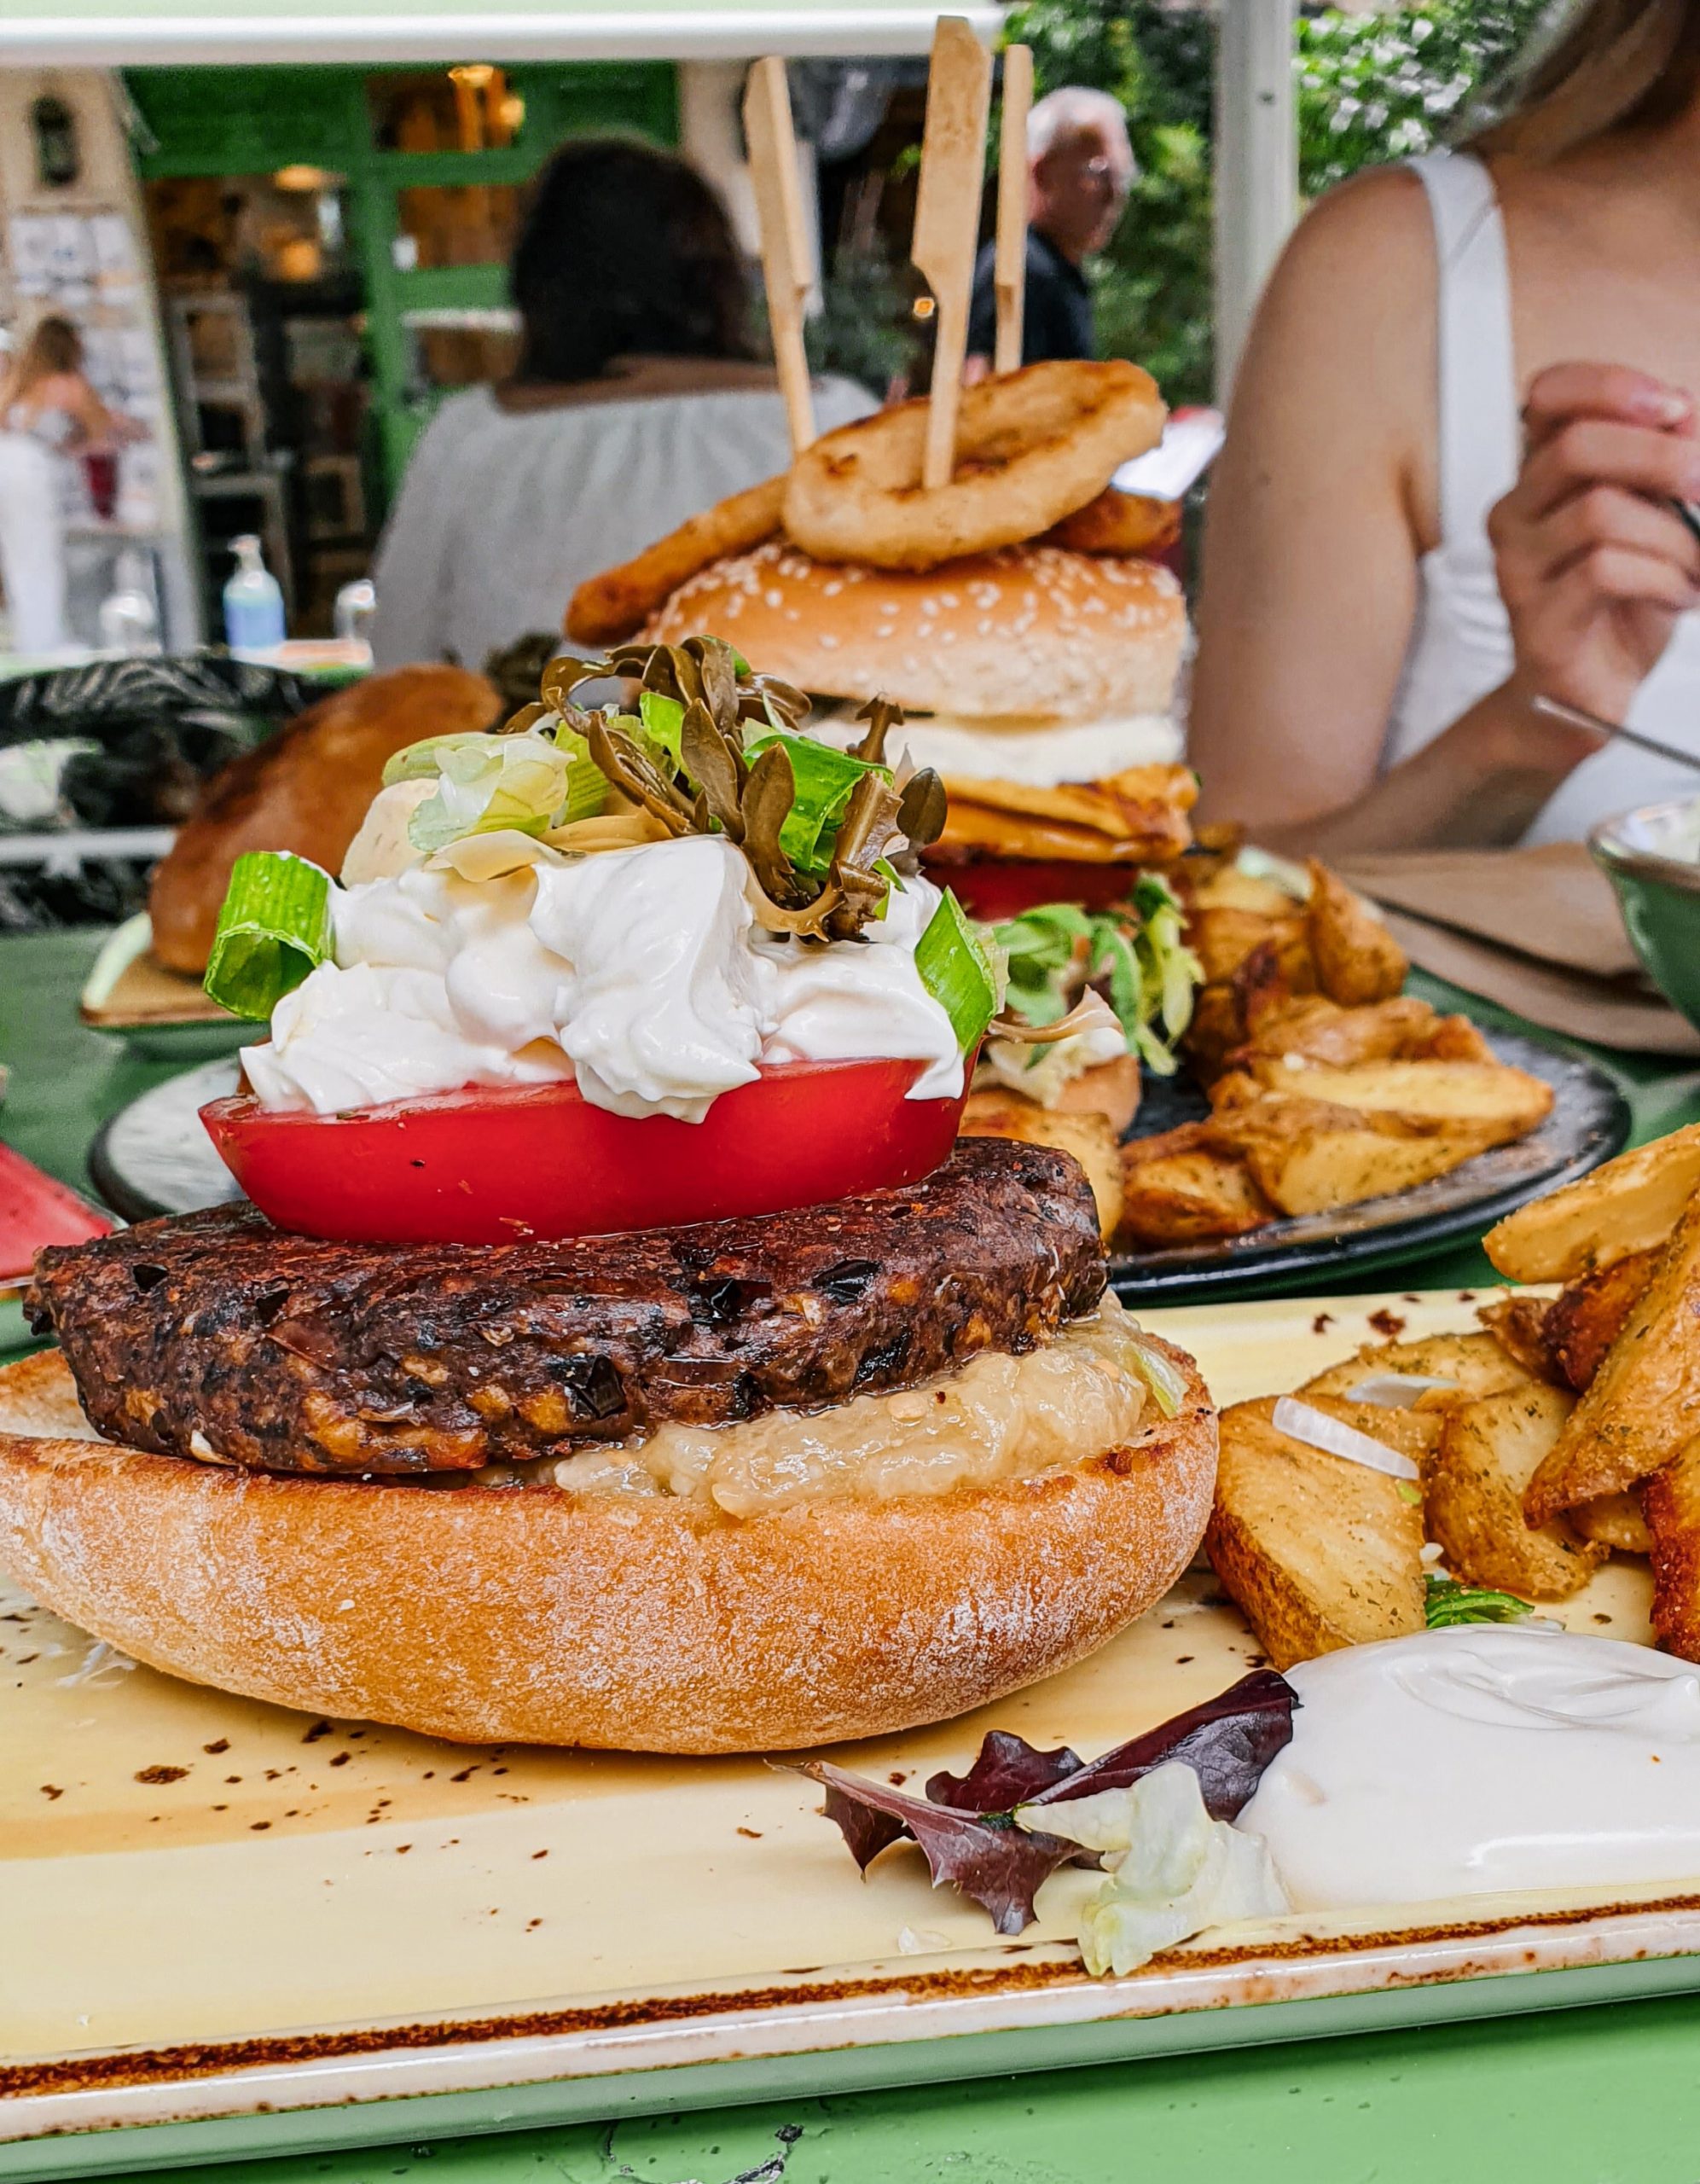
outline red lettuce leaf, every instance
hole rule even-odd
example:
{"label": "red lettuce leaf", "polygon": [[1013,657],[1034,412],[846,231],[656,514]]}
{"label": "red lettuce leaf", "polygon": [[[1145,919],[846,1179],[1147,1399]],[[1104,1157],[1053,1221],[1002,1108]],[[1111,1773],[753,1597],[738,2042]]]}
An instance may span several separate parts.
{"label": "red lettuce leaf", "polygon": [[827,1816],[837,1821],[862,1869],[891,1842],[908,1835],[918,1843],[926,1858],[934,1885],[949,1883],[986,1908],[999,1934],[1017,1935],[1035,1918],[1034,1898],[1039,1887],[1054,1870],[1076,1858],[1078,1845],[1018,1828],[1004,1815],[990,1820],[913,1798],[824,1763],[805,1763],[798,1769],[827,1791]]}
{"label": "red lettuce leaf", "polygon": [[1129,1786],[1154,1769],[1170,1761],[1181,1761],[1197,1773],[1205,1808],[1213,1819],[1233,1821],[1250,1800],[1268,1766],[1291,1740],[1297,1693],[1280,1674],[1267,1669],[1251,1672],[1225,1692],[1098,1757],[1024,1802],[1044,1804]]}
{"label": "red lettuce leaf", "polygon": [[1085,1763],[1066,1746],[1050,1752],[1042,1752],[1013,1733],[992,1731],[984,1738],[978,1757],[966,1774],[959,1778],[943,1770],[925,1783],[925,1797],[931,1804],[974,1813],[1006,1813],[1081,1770]]}

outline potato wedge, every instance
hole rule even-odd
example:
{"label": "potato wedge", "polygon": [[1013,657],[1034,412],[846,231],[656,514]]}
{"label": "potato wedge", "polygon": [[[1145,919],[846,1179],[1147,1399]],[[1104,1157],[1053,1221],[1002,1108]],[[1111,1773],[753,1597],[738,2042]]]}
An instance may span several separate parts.
{"label": "potato wedge", "polygon": [[1308,867],[1312,883],[1306,925],[1319,987],[1330,998],[1349,1006],[1378,1002],[1398,995],[1408,970],[1408,960],[1371,907],[1314,857]]}
{"label": "potato wedge", "polygon": [[1123,1185],[1120,1151],[1115,1131],[1104,1114],[1046,1109],[1012,1092],[991,1091],[972,1094],[966,1105],[960,1135],[997,1137],[1049,1147],[1071,1154],[1086,1171],[1096,1202],[1101,1234],[1106,1241],[1114,1234],[1122,1212]]}
{"label": "potato wedge", "polygon": [[1415,1131],[1384,1116],[1366,1115],[1319,1100],[1270,1096],[1214,1118],[1219,1136],[1240,1151],[1259,1189],[1281,1211],[1294,1215],[1324,1211],[1411,1188],[1454,1168],[1498,1141],[1497,1136],[1479,1123]]}
{"label": "potato wedge", "polygon": [[[1475,1401],[1489,1395],[1530,1385],[1531,1375],[1517,1363],[1489,1333],[1436,1335],[1411,1341],[1366,1344],[1351,1358],[1311,1378],[1298,1392],[1307,1399],[1320,1394],[1350,1401],[1353,1389],[1378,1374],[1404,1374],[1448,1380],[1454,1384],[1450,1389],[1434,1391],[1422,1398],[1424,1405]],[[1409,1403],[1396,1409],[1417,1408],[1419,1399],[1414,1391]]]}
{"label": "potato wedge", "polygon": [[1517,1295],[1502,1297],[1477,1308],[1477,1319],[1510,1359],[1532,1377],[1555,1385],[1564,1385],[1564,1376],[1546,1339],[1546,1326],[1551,1304],[1545,1298]]}
{"label": "potato wedge", "polygon": [[1261,1025],[1254,1037],[1228,1058],[1231,1066],[1258,1074],[1264,1066],[1292,1054],[1307,1062],[1346,1069],[1366,1062],[1427,1055],[1441,1022],[1427,1002],[1405,996],[1369,1006],[1349,1008],[1319,995],[1306,998]]}
{"label": "potato wedge", "polygon": [[1700,1441],[1694,1441],[1645,1482],[1640,1495],[1650,1536],[1654,1589],[1651,1623],[1659,1646],[1682,1658],[1700,1661]]}
{"label": "potato wedge", "polygon": [[1438,1455],[1424,1474],[1425,1514],[1429,1534],[1442,1548],[1453,1574],[1473,1583],[1540,1600],[1558,1600],[1574,1594],[1607,1557],[1608,1547],[1583,1539],[1560,1519],[1531,1531],[1523,1519],[1522,1496],[1540,1462],[1555,1444],[1573,1406],[1573,1397],[1545,1384],[1529,1383],[1453,1407],[1444,1414]]}
{"label": "potato wedge", "polygon": [[1496,1269],[1517,1281],[1568,1281],[1632,1252],[1656,1248],[1667,1241],[1684,1210],[1700,1191],[1700,1123],[1618,1156],[1576,1182],[1522,1206],[1488,1232],[1482,1245]]}
{"label": "potato wedge", "polygon": [[1231,907],[1195,909],[1187,921],[1187,941],[1200,960],[1206,985],[1229,979],[1259,945],[1272,944],[1295,992],[1312,990],[1314,983],[1303,909],[1289,903],[1285,914],[1274,916],[1257,911]]}
{"label": "potato wedge", "polygon": [[1274,1211],[1237,1155],[1215,1144],[1208,1124],[1194,1124],[1147,1140],[1133,1141],[1123,1147],[1123,1200],[1118,1239],[1123,1245],[1164,1246],[1246,1234],[1268,1223]]}
{"label": "potato wedge", "polygon": [[1395,1479],[1296,1441],[1273,1426],[1274,1397],[1233,1406],[1222,1414],[1217,1491],[1204,1546],[1217,1577],[1250,1623],[1274,1664],[1279,1669],[1331,1650],[1419,1631],[1424,1628],[1421,1509]]}
{"label": "potato wedge", "polygon": [[1525,1518],[1536,1527],[1581,1502],[1627,1490],[1674,1459],[1700,1431],[1700,1197],[1685,1208],[1655,1275],[1554,1446],[1535,1472],[1525,1498]]}
{"label": "potato wedge", "polygon": [[1287,1060],[1262,1066],[1263,1082],[1284,1095],[1313,1099],[1416,1125],[1461,1124],[1494,1131],[1488,1143],[1507,1142],[1528,1134],[1549,1114],[1554,1097],[1551,1085],[1529,1073],[1504,1064],[1426,1060],[1388,1060],[1341,1070]]}
{"label": "potato wedge", "polygon": [[1581,1276],[1566,1287],[1547,1309],[1544,1333],[1549,1352],[1564,1383],[1580,1393],[1591,1385],[1610,1348],[1651,1281],[1662,1252],[1656,1249],[1633,1252]]}
{"label": "potato wedge", "polygon": [[1191,891],[1188,902],[1198,909],[1224,909],[1250,912],[1268,919],[1285,920],[1303,913],[1303,904],[1274,880],[1249,874],[1231,863],[1225,863]]}
{"label": "potato wedge", "polygon": [[1581,1503],[1568,1513],[1566,1520],[1581,1537],[1623,1552],[1646,1555],[1651,1552],[1651,1534],[1644,1512],[1639,1491],[1631,1490]]}

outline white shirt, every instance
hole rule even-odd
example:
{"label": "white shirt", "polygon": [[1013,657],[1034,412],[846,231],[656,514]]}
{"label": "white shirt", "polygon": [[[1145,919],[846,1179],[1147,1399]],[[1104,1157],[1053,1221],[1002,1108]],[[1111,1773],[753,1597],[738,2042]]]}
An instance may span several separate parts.
{"label": "white shirt", "polygon": [[[1506,678],[1513,665],[1514,648],[1486,529],[1488,512],[1516,481],[1520,462],[1519,388],[1513,351],[1509,269],[1502,218],[1489,170],[1471,154],[1437,153],[1410,160],[1426,193],[1435,227],[1437,264],[1440,542],[1419,563],[1419,605],[1383,754],[1389,767],[1413,754]],[[1542,808],[1523,839],[1531,843],[1582,838],[1598,822],[1642,804],[1693,793],[1696,772],[1616,742],[1575,768]],[[1630,706],[1626,724],[1700,754],[1700,613],[1681,616],[1665,653]],[[1610,352],[1610,330],[1602,328],[1602,351]]]}
{"label": "white shirt", "polygon": [[[476,671],[491,651],[532,632],[560,633],[568,599],[583,579],[629,559],[692,516],[787,468],[791,451],[780,396],[762,388],[633,397],[508,413],[483,386],[450,397],[437,412],[415,448],[375,559],[374,661],[380,669],[452,655]],[[829,377],[815,383],[815,423],[822,433],[870,413],[877,405],[858,385]]]}

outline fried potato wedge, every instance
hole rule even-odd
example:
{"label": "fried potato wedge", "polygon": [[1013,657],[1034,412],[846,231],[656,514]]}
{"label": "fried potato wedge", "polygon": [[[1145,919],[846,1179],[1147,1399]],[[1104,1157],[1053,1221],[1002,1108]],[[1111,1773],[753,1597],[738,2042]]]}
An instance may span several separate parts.
{"label": "fried potato wedge", "polygon": [[1640,1495],[1648,1529],[1654,1586],[1651,1624],[1660,1647],[1681,1658],[1700,1661],[1700,1440],[1696,1440],[1645,1482]]}
{"label": "fried potato wedge", "polygon": [[1700,1192],[1700,1123],[1618,1156],[1570,1185],[1523,1205],[1488,1232],[1482,1246],[1497,1270],[1517,1281],[1568,1281],[1631,1252],[1655,1248],[1667,1241],[1684,1210]]}
{"label": "fried potato wedge", "polygon": [[563,625],[574,642],[593,646],[609,645],[635,636],[654,612],[685,582],[721,557],[748,551],[780,530],[787,474],[783,472],[695,515],[629,561],[584,580],[572,595]]}
{"label": "fried potato wedge", "polygon": [[1551,1085],[1529,1073],[1501,1063],[1392,1060],[1342,1069],[1283,1060],[1258,1064],[1257,1073],[1268,1088],[1284,1095],[1318,1101],[1417,1126],[1459,1124],[1485,1132],[1484,1143],[1506,1142],[1528,1134],[1549,1114],[1554,1097]]}
{"label": "fried potato wedge", "polygon": [[1293,1215],[1319,1212],[1405,1190],[1456,1167],[1501,1139],[1499,1132],[1476,1122],[1414,1130],[1394,1118],[1312,1099],[1271,1095],[1215,1118],[1217,1132],[1241,1152],[1259,1189],[1280,1211]]}
{"label": "fried potato wedge", "polygon": [[1520,1295],[1502,1297],[1477,1308],[1477,1318],[1509,1358],[1531,1376],[1556,1385],[1564,1385],[1564,1375],[1552,1350],[1545,1332],[1551,1304],[1545,1298]]}
{"label": "fried potato wedge", "polygon": [[1349,1006],[1373,1003],[1398,995],[1409,969],[1408,960],[1370,905],[1314,857],[1307,863],[1312,886],[1307,912],[1307,928],[1319,986],[1330,998]]}
{"label": "fried potato wedge", "polygon": [[1654,1249],[1633,1252],[1582,1275],[1565,1287],[1546,1309],[1543,1336],[1550,1356],[1564,1383],[1578,1392],[1586,1391],[1652,1280],[1662,1252]]}
{"label": "fried potato wedge", "polygon": [[1271,920],[1283,921],[1303,913],[1303,904],[1275,881],[1243,871],[1236,864],[1226,862],[1207,878],[1192,886],[1186,897],[1189,909],[1196,912],[1210,909],[1231,909],[1255,914]]}
{"label": "fried potato wedge", "polygon": [[1408,1403],[1385,1409],[1429,1408],[1474,1400],[1529,1385],[1533,1377],[1506,1353],[1489,1333],[1436,1335],[1409,1341],[1366,1344],[1352,1357],[1315,1375],[1297,1391],[1306,1401],[1319,1394],[1351,1401],[1353,1389],[1377,1376],[1391,1374],[1442,1380],[1453,1384],[1449,1388],[1411,1393]]}
{"label": "fried potato wedge", "polygon": [[966,1105],[960,1130],[961,1136],[996,1137],[1049,1147],[1072,1155],[1086,1172],[1096,1202],[1101,1234],[1106,1240],[1115,1233],[1123,1207],[1123,1175],[1117,1135],[1107,1118],[1100,1113],[1048,1110],[1010,1091],[987,1091],[971,1094]]}
{"label": "fried potato wedge", "polygon": [[1274,1211],[1237,1155],[1216,1142],[1208,1124],[1193,1124],[1122,1147],[1123,1196],[1118,1240],[1125,1246],[1168,1246],[1246,1234],[1268,1223]]}
{"label": "fried potato wedge", "polygon": [[1442,1548],[1453,1574],[1473,1583],[1540,1600],[1562,1600],[1575,1593],[1607,1557],[1609,1547],[1584,1539],[1560,1519],[1533,1531],[1523,1522],[1522,1496],[1538,1466],[1555,1445],[1572,1409],[1573,1398],[1543,1383],[1529,1383],[1453,1406],[1443,1414],[1439,1453],[1424,1476],[1425,1514],[1429,1534]]}
{"label": "fried potato wedge", "polygon": [[1291,1055],[1303,1062],[1338,1068],[1352,1068],[1373,1061],[1427,1057],[1442,1023],[1460,1019],[1439,1019],[1429,1004],[1413,997],[1400,996],[1378,1003],[1349,1009],[1320,994],[1295,1002],[1289,1008],[1268,1015],[1245,1044],[1229,1057],[1230,1066],[1255,1074],[1263,1082],[1276,1081],[1270,1066]]}
{"label": "fried potato wedge", "polygon": [[1651,1552],[1651,1536],[1639,1491],[1631,1490],[1580,1504],[1568,1513],[1566,1521],[1583,1538],[1620,1551],[1645,1555]]}
{"label": "fried potato wedge", "polygon": [[1314,985],[1303,911],[1290,904],[1285,914],[1272,916],[1259,910],[1228,906],[1197,909],[1187,922],[1187,941],[1199,958],[1206,985],[1230,979],[1255,950],[1266,944],[1272,945],[1284,970],[1295,978],[1291,991],[1310,990]]}
{"label": "fried potato wedge", "polygon": [[1536,1470],[1525,1496],[1525,1519],[1537,1527],[1577,1504],[1632,1487],[1675,1458],[1700,1431],[1700,1197],[1685,1208],[1655,1274],[1554,1446]]}
{"label": "fried potato wedge", "polygon": [[1274,1397],[1235,1405],[1222,1414],[1216,1498],[1204,1544],[1220,1581],[1250,1622],[1278,1670],[1334,1649],[1420,1631],[1424,1627],[1421,1510],[1397,1480],[1297,1442],[1274,1427]]}

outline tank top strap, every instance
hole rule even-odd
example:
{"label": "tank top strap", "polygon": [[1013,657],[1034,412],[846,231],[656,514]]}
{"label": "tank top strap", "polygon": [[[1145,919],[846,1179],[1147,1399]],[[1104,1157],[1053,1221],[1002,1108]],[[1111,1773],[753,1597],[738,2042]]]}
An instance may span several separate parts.
{"label": "tank top strap", "polygon": [[1408,163],[1424,189],[1435,229],[1437,272],[1438,475],[1442,548],[1482,539],[1488,509],[1514,483],[1519,462],[1520,427],[1512,335],[1509,270],[1503,221],[1491,176],[1483,162],[1469,154],[1439,152],[1413,158]]}

